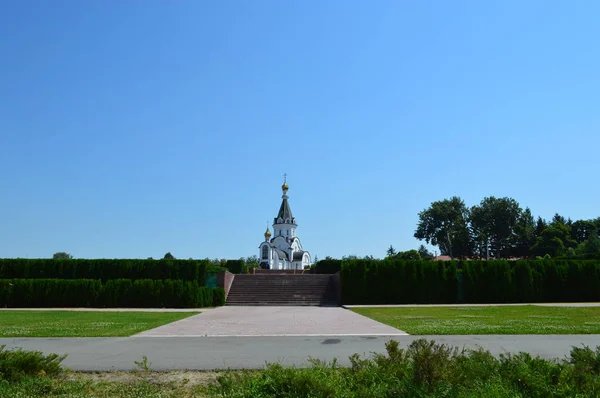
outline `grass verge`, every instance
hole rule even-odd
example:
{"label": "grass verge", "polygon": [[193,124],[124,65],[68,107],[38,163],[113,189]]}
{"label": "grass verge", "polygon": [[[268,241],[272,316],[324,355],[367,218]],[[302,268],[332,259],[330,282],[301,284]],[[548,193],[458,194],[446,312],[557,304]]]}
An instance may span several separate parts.
{"label": "grass verge", "polygon": [[525,305],[519,306],[459,307],[414,307],[392,308],[354,308],[355,312],[414,335],[449,335],[482,334],[600,334],[600,307],[546,307]]}
{"label": "grass verge", "polygon": [[[92,374],[60,373],[53,375],[33,369],[18,379],[3,379],[0,373],[0,397],[154,397],[225,397],[229,398],[256,397],[268,398],[273,397],[301,398],[308,397],[343,397],[347,398],[420,397],[597,397],[600,390],[600,348],[574,347],[569,357],[561,361],[544,360],[525,353],[500,355],[495,357],[485,350],[461,350],[420,338],[403,350],[394,340],[387,343],[385,353],[375,354],[370,358],[362,358],[357,355],[350,357],[351,367],[340,367],[335,360],[329,363],[313,360],[308,368],[293,368],[272,364],[260,371],[230,371],[222,373],[177,372],[161,373],[148,371],[113,374]],[[19,351],[18,356],[31,355]]]}
{"label": "grass verge", "polygon": [[137,333],[198,314],[193,312],[107,312],[75,311],[0,311],[0,337],[117,337],[130,336]]}

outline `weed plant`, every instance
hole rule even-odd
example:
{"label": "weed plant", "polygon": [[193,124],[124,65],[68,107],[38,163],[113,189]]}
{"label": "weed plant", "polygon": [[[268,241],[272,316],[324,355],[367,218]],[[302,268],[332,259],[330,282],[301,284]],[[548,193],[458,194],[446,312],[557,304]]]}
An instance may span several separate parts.
{"label": "weed plant", "polygon": [[568,359],[563,361],[542,359],[526,353],[502,354],[498,358],[484,350],[461,350],[420,338],[405,349],[400,348],[398,342],[392,340],[386,344],[386,354],[374,354],[369,360],[354,354],[350,359],[351,366],[347,368],[339,366],[336,361],[326,363],[315,359],[309,368],[290,368],[275,364],[268,365],[264,372],[227,372],[218,379],[218,385],[211,388],[213,396],[236,398],[249,397],[278,397],[293,398],[316,397],[320,398],[333,397],[542,397],[600,397],[600,346],[594,351],[587,347],[573,349]]}
{"label": "weed plant", "polygon": [[46,355],[41,352],[35,351],[27,351],[19,349],[15,350],[6,350],[4,344],[0,348],[0,382],[13,382],[18,381],[28,376],[36,375],[41,376],[55,376],[61,373],[62,369],[60,363],[65,359],[66,355],[62,356],[55,354],[50,354]]}

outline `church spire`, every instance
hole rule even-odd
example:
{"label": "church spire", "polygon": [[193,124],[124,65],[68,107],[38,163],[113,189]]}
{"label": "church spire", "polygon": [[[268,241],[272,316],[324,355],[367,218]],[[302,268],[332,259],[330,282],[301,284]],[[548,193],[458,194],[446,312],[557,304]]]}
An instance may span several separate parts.
{"label": "church spire", "polygon": [[290,269],[299,270],[306,269],[311,263],[311,258],[309,253],[303,249],[302,243],[296,234],[297,225],[294,217],[293,217],[287,195],[289,188],[287,181],[287,174],[283,174],[284,180],[281,186],[282,192],[282,197],[281,205],[272,225],[273,231],[269,230],[268,224],[264,234],[264,239],[259,246],[259,255],[261,268],[274,269]]}
{"label": "church spire", "polygon": [[291,209],[289,205],[287,192],[288,192],[289,187],[287,183],[287,174],[284,174],[284,182],[281,188],[283,193],[282,196],[282,202],[277,216],[274,220],[274,224],[295,224],[295,220],[292,214]]}

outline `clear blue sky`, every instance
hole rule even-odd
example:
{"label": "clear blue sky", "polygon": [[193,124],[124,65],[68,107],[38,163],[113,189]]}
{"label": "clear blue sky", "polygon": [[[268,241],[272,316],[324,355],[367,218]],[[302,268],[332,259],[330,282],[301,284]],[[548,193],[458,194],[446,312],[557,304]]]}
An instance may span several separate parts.
{"label": "clear blue sky", "polygon": [[390,244],[403,251],[419,246],[413,237],[418,213],[433,201],[459,195],[471,206],[490,195],[512,197],[546,219],[557,212],[574,219],[599,217],[598,148],[600,144],[600,2],[596,1],[230,1],[12,1],[0,4],[0,257],[48,257],[60,250],[81,258],[159,258],[169,251],[179,258],[237,258],[257,253],[267,221],[272,222],[280,204],[282,174],[288,172],[290,203],[298,222],[298,235],[313,256],[373,255],[381,258]]}

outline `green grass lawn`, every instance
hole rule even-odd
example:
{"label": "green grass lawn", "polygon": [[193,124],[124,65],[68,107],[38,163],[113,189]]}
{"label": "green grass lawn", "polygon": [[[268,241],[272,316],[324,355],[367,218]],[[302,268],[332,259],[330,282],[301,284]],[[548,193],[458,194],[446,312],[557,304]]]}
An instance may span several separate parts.
{"label": "green grass lawn", "polygon": [[115,312],[61,311],[0,311],[0,337],[117,337],[128,336],[197,314],[197,312]]}
{"label": "green grass lawn", "polygon": [[552,307],[530,306],[518,306],[460,307],[416,307],[394,308],[353,308],[355,312],[414,335],[446,335],[477,334],[600,334],[600,307]]}

